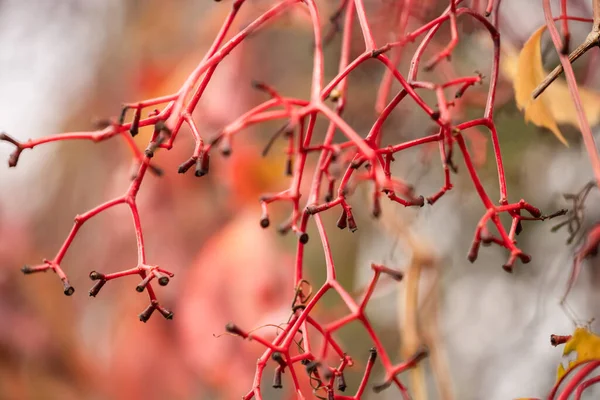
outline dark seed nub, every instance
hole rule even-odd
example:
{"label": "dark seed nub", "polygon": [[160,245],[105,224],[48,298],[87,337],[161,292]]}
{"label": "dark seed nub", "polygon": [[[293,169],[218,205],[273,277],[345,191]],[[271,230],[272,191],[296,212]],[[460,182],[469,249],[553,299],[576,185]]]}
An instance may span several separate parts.
{"label": "dark seed nub", "polygon": [[73,295],[74,291],[75,291],[74,287],[72,287],[69,283],[65,283],[64,286],[64,293],[66,296],[70,296]]}
{"label": "dark seed nub", "polygon": [[309,236],[308,234],[304,232],[299,235],[299,239],[300,243],[305,244],[307,244],[309,240]]}
{"label": "dark seed nub", "polygon": [[377,350],[375,348],[371,348],[370,350],[369,361],[374,362],[376,360],[377,356]]}
{"label": "dark seed nub", "polygon": [[275,372],[274,378],[272,386],[273,388],[280,389],[284,386],[282,386],[282,381],[281,370],[279,369],[278,368]]}
{"label": "dark seed nub", "polygon": [[342,392],[343,392],[346,390],[347,386],[343,373],[337,377],[338,379],[338,390]]}
{"label": "dark seed nub", "polygon": [[282,354],[281,353],[276,351],[275,353],[274,351],[271,357],[273,360],[283,367],[286,365],[285,361]]}
{"label": "dark seed nub", "polygon": [[140,314],[139,313],[139,318],[142,322],[146,323],[151,316],[155,309],[155,305],[151,304]]}
{"label": "dark seed nub", "polygon": [[89,290],[89,296],[94,297],[99,293],[100,289],[104,286],[107,281],[105,280],[98,280],[94,286]]}
{"label": "dark seed nub", "polygon": [[220,147],[221,154],[226,157],[229,157],[232,153],[231,145],[227,142],[223,141]]}
{"label": "dark seed nub", "polygon": [[305,366],[307,373],[310,374],[314,373],[321,364],[317,361],[312,361],[308,363]]}
{"label": "dark seed nub", "polygon": [[384,390],[391,386],[391,381],[389,382],[385,382],[381,384],[373,386],[373,390],[375,393],[379,393]]}
{"label": "dark seed nub", "polygon": [[383,266],[379,266],[378,268],[380,272],[388,275],[393,279],[397,281],[401,281],[403,278],[403,272],[393,269]]}
{"label": "dark seed nub", "polygon": [[137,108],[134,114],[134,117],[132,123],[130,127],[130,134],[133,138],[134,137],[139,133],[139,125],[141,117],[141,108]]}
{"label": "dark seed nub", "polygon": [[186,172],[196,163],[196,159],[192,157],[186,161],[179,166],[178,169],[178,173],[182,174]]}
{"label": "dark seed nub", "polygon": [[225,328],[227,332],[232,334],[240,336],[244,338],[246,337],[246,336],[242,330],[236,325],[232,323],[228,323]]}
{"label": "dark seed nub", "polygon": [[270,224],[270,221],[268,217],[264,217],[260,219],[260,224],[262,228],[268,228]]}
{"label": "dark seed nub", "polygon": [[340,229],[345,229],[347,226],[347,213],[345,209],[343,209],[340,217],[337,222],[337,227]]}
{"label": "dark seed nub", "polygon": [[208,153],[202,153],[196,162],[195,172],[195,176],[197,177],[201,177],[207,174],[208,174],[209,170],[210,162],[210,157]]}
{"label": "dark seed nub", "polygon": [[159,285],[164,286],[166,286],[169,282],[169,278],[167,276],[163,276],[158,279],[158,281]]}
{"label": "dark seed nub", "polygon": [[160,306],[157,307],[163,317],[168,320],[172,320],[174,316],[174,313],[171,311],[164,308]]}
{"label": "dark seed nub", "polygon": [[104,275],[96,271],[91,271],[89,275],[89,276],[91,280],[99,280],[104,278]]}
{"label": "dark seed nub", "polygon": [[126,116],[127,110],[128,112],[128,108],[127,106],[123,106],[123,107],[121,110],[121,111],[118,122],[120,124],[118,125],[123,125]]}
{"label": "dark seed nub", "polygon": [[347,220],[348,227],[350,231],[354,233],[358,228],[357,229],[357,225],[353,216],[351,213],[348,213]]}

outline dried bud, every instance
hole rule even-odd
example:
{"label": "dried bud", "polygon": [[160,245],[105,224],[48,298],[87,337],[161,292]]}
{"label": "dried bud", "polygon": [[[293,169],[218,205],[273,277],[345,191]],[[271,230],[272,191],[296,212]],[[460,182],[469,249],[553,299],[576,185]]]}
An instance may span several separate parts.
{"label": "dried bud", "polygon": [[158,177],[162,177],[164,175],[164,171],[160,168],[154,165],[150,164],[149,163],[149,168],[152,173],[156,176]]}
{"label": "dried bud", "polygon": [[379,393],[391,386],[391,381],[387,382],[385,382],[381,384],[373,386],[373,390],[375,393]]}
{"label": "dried bud", "polygon": [[172,320],[174,316],[174,314],[172,311],[168,310],[163,307],[159,305],[155,305],[155,307],[161,314],[164,318],[168,320]]}
{"label": "dried bud", "polygon": [[89,275],[90,279],[93,280],[104,280],[105,276],[105,275],[96,271],[91,271]]}
{"label": "dried bud", "polygon": [[195,175],[197,177],[201,177],[209,173],[209,164],[210,158],[208,153],[202,153],[199,157],[196,162]]}
{"label": "dried bud", "polygon": [[9,167],[16,167],[17,163],[18,163],[19,157],[22,151],[22,148],[17,148],[14,152],[10,154],[8,162]]}
{"label": "dried bud", "polygon": [[320,362],[314,361],[309,361],[305,366],[306,370],[309,375],[315,372],[316,372],[317,368],[321,365]]}
{"label": "dried bud", "polygon": [[260,225],[264,230],[264,228],[268,228],[270,224],[270,221],[268,216],[265,215],[261,217],[260,221]]}
{"label": "dried bud", "polygon": [[251,86],[255,89],[263,91],[268,91],[268,89],[266,85],[262,82],[257,80],[252,79],[254,80],[251,80]]}
{"label": "dried bud", "polygon": [[380,55],[386,51],[386,49],[385,48],[382,48],[378,49],[372,50],[371,55],[372,58],[376,58]]}
{"label": "dried bud", "polygon": [[521,221],[519,220],[516,227],[515,231],[516,235],[519,235],[522,231],[523,230]]}
{"label": "dried bud", "polygon": [[228,136],[223,136],[220,141],[220,145],[219,148],[223,156],[227,157],[231,155],[232,151],[230,140]]}
{"label": "dried bud", "polygon": [[191,157],[183,163],[178,167],[178,173],[182,174],[187,172],[196,162],[196,158],[192,157]]}
{"label": "dried bud", "polygon": [[292,227],[292,223],[290,222],[287,222],[280,224],[277,229],[277,232],[282,235],[286,235],[291,229]]}
{"label": "dried bud", "polygon": [[324,199],[327,203],[332,201],[334,198],[334,190],[335,182],[336,181],[332,180],[330,182],[329,180],[327,192]]}
{"label": "dried bud", "polygon": [[309,215],[313,215],[317,213],[319,211],[318,206],[314,205],[308,205],[305,210]]}
{"label": "dried bud", "polygon": [[346,211],[347,215],[347,221],[348,227],[351,232],[355,232],[358,229],[354,218],[351,211],[349,209]]}
{"label": "dried bud", "polygon": [[148,146],[145,150],[144,153],[146,157],[150,158],[154,157],[154,153],[156,149],[157,149],[159,145],[157,142],[151,141]]}
{"label": "dried bud", "polygon": [[74,287],[72,287],[68,281],[64,281],[63,283],[64,289],[64,291],[63,291],[66,296],[72,296],[75,290]]}
{"label": "dried bud", "polygon": [[245,339],[247,336],[238,326],[232,323],[228,323],[225,328],[227,332],[232,334],[240,336]]}
{"label": "dried bud", "polygon": [[571,335],[564,336],[552,334],[550,338],[551,345],[555,347],[561,344],[563,344],[570,340],[571,339]]}
{"label": "dried bud", "polygon": [[10,136],[5,133],[0,133],[0,141],[5,141],[10,143],[14,145],[15,149],[13,153],[9,156],[9,160],[8,163],[9,167],[16,167],[21,152],[22,152],[23,148],[21,144],[16,140]]}
{"label": "dried bud", "polygon": [[152,274],[148,274],[136,287],[136,291],[141,293],[142,292],[143,292],[146,287],[151,280],[155,276]]}
{"label": "dried bud", "polygon": [[504,270],[509,273],[511,273],[513,272],[514,264],[514,260],[512,263],[509,259],[509,262],[508,262],[503,265],[502,266],[503,270]]}
{"label": "dried bud", "polygon": [[343,209],[342,213],[337,222],[337,227],[340,229],[345,229],[347,226],[347,214],[346,209]]}
{"label": "dried bud", "polygon": [[21,268],[21,272],[24,274],[30,274],[38,271],[33,270],[29,265],[25,265]]}
{"label": "dried bud", "polygon": [[421,361],[429,355],[429,351],[427,347],[423,345],[419,347],[415,353],[411,358],[411,364],[415,365]]}
{"label": "dried bud", "polygon": [[530,262],[531,260],[531,256],[527,254],[523,253],[519,253],[518,256],[522,263],[526,264]]}
{"label": "dried bud", "polygon": [[309,240],[309,236],[307,233],[303,232],[297,232],[298,239],[301,244],[307,244]]}
{"label": "dried bud", "polygon": [[98,280],[95,284],[89,291],[89,296],[94,297],[98,294],[101,289],[106,283],[108,281],[104,280]]}
{"label": "dried bud", "polygon": [[123,125],[125,120],[126,114],[129,108],[128,106],[123,106],[123,108],[121,110],[121,112],[118,121],[119,125]]}
{"label": "dried bud", "polygon": [[140,321],[146,323],[151,316],[155,309],[155,305],[154,304],[150,304],[139,316]]}
{"label": "dried bud", "polygon": [[354,169],[358,169],[359,167],[363,165],[363,164],[366,160],[363,158],[356,158],[350,163],[350,167]]}
{"label": "dried bud", "polygon": [[382,209],[381,208],[380,201],[378,196],[375,196],[374,199],[372,213],[373,217],[378,218],[380,217]]}
{"label": "dried bud", "polygon": [[132,137],[135,137],[139,132],[139,125],[141,117],[141,108],[137,108],[134,114],[134,116],[130,129],[130,133]]}
{"label": "dried bud", "polygon": [[337,387],[339,391],[343,392],[346,390],[347,386],[343,373],[339,373],[341,374],[337,376]]}
{"label": "dried bud", "polygon": [[397,281],[401,281],[403,278],[403,273],[400,271],[395,270],[382,265],[380,265],[372,264],[372,268],[375,270],[388,275],[393,279]]}
{"label": "dried bud", "polygon": [[[163,139],[160,141],[164,140],[164,136],[169,137],[173,134],[172,133],[171,129],[167,126],[164,120],[160,120],[155,123],[154,128],[156,133],[160,133],[163,135]],[[159,115],[157,114],[161,113],[157,110],[155,110],[155,115]]]}
{"label": "dried bud", "polygon": [[157,277],[159,285],[164,286],[168,285],[169,281],[169,277],[157,271],[154,271],[154,275]]}
{"label": "dried bud", "polygon": [[280,389],[283,387],[282,384],[282,374],[281,369],[277,368],[275,371],[275,373],[272,386],[273,388]]}
{"label": "dried bud", "polygon": [[273,352],[271,356],[271,357],[274,361],[278,363],[281,368],[285,368],[287,365],[282,354],[279,352]]}
{"label": "dried bud", "polygon": [[370,352],[369,357],[369,362],[374,362],[376,360],[377,356],[377,352],[376,348],[372,348],[368,351]]}
{"label": "dried bud", "polygon": [[412,201],[413,205],[421,207],[423,207],[425,203],[425,198],[421,195]]}
{"label": "dried bud", "polygon": [[472,263],[477,259],[480,243],[480,239],[475,239],[472,244],[467,256],[468,260]]}
{"label": "dried bud", "polygon": [[21,269],[21,271],[25,274],[30,274],[38,272],[46,272],[51,267],[47,264],[42,264],[44,265],[40,265],[33,267],[32,267],[28,265],[24,265]]}

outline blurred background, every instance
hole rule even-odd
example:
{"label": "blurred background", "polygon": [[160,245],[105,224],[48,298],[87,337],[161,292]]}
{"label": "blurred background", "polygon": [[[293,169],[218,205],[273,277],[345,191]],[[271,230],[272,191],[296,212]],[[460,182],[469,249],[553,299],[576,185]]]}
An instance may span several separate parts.
{"label": "blurred background", "polygon": [[[160,302],[176,314],[173,322],[156,315],[145,325],[136,316],[147,306],[147,297],[135,292],[136,278],[112,280],[95,299],[88,296],[90,271],[111,272],[136,266],[135,235],[127,208],[114,208],[85,224],[62,264],[76,290],[74,297],[64,296],[58,279],[52,273],[23,277],[19,267],[53,257],[70,231],[74,216],[125,192],[132,172],[131,151],[117,138],[103,143],[69,142],[46,145],[23,153],[17,168],[0,167],[0,399],[238,399],[250,389],[260,345],[222,334],[227,321],[249,328],[286,321],[293,292],[292,273],[296,238],[260,229],[258,195],[287,188],[282,147],[261,159],[260,151],[278,124],[263,124],[249,129],[236,140],[231,158],[214,157],[211,173],[202,179],[176,173],[177,167],[194,150],[190,132],[182,131],[173,150],[157,154],[154,164],[165,170],[164,177],[147,176],[138,197],[149,262],[176,273],[168,287],[157,289]],[[465,259],[475,227],[484,210],[459,158],[458,174],[451,176],[456,187],[434,205],[412,210],[387,205],[380,221],[370,218],[369,186],[360,186],[351,198],[360,228],[355,234],[335,229],[336,211],[325,216],[340,282],[351,292],[359,293],[371,279],[370,262],[378,262],[407,272],[417,252],[432,259],[420,272],[419,327],[436,345],[437,365],[426,363],[427,377],[444,375],[442,384],[428,377],[429,398],[498,399],[546,395],[555,379],[562,349],[549,346],[549,334],[571,334],[575,323],[597,318],[599,274],[593,259],[586,263],[569,300],[570,314],[559,306],[577,243],[567,246],[567,231],[550,232],[553,221],[527,224],[518,245],[534,258],[529,265],[518,264],[512,276],[501,270],[508,253],[497,247],[482,248],[474,265]],[[59,132],[91,130],[95,120],[119,114],[121,103],[175,92],[209,47],[232,3],[184,0],[172,1],[63,0],[58,2],[4,0],[0,2],[0,129],[21,140]],[[208,137],[266,97],[250,86],[251,79],[267,82],[285,96],[309,97],[313,45],[310,27],[300,15],[289,14],[251,37],[222,62],[194,116],[202,134]],[[569,206],[562,194],[579,192],[593,176],[576,128],[561,127],[571,146],[565,147],[550,134],[525,123],[513,100],[511,75],[500,78],[496,118],[507,173],[510,202],[524,198],[547,213]],[[380,286],[367,311],[390,354],[402,361],[402,334],[407,322],[405,284],[389,285]],[[437,82],[449,74],[470,74],[477,69],[490,76],[491,41],[471,19],[459,23],[461,39],[450,64],[446,62],[424,78]],[[345,118],[361,135],[366,133],[376,117],[374,104],[384,68],[373,60],[352,73]],[[540,1],[503,0],[499,19],[504,49],[518,49],[544,21]],[[436,148],[423,147],[396,157],[395,174],[415,185],[417,194],[432,195],[444,183]],[[385,141],[396,143],[429,133],[434,124],[409,101],[397,108],[385,127]],[[466,134],[489,196],[498,197],[497,178],[488,133],[475,130]],[[356,387],[371,345],[361,325],[349,324],[338,336],[358,364],[348,376],[350,394]],[[379,44],[394,40],[394,29],[389,17],[392,0],[367,0],[368,11]],[[304,262],[314,288],[325,278],[324,258],[313,226]],[[576,72],[587,87],[598,89],[597,51],[591,51],[576,64]],[[410,31],[441,13],[448,1],[424,0],[409,21]],[[482,116],[487,84],[467,95],[456,118]],[[232,31],[239,31],[272,3],[264,0],[245,3]],[[336,74],[340,45],[339,35],[325,48],[326,78]],[[341,315],[339,299],[329,296],[315,310],[323,322]],[[585,227],[599,220],[598,193],[592,192],[586,206]],[[591,1],[569,1],[569,15],[591,16]],[[272,375],[266,372],[264,385],[266,399],[293,398],[289,392],[269,390]],[[590,24],[572,23],[573,44],[584,39]],[[337,6],[337,1],[318,1],[324,24]],[[548,39],[542,44],[545,63],[551,67],[558,61]],[[442,48],[450,38],[447,25],[437,34],[433,48]],[[369,391],[365,398],[398,399],[396,388],[376,395]],[[272,221],[284,220],[289,210],[285,206],[275,207]],[[364,50],[358,29],[353,46],[354,56]],[[7,160],[12,148],[0,143],[0,160]],[[135,139],[143,149],[149,137],[145,131]],[[402,58],[399,71],[408,72],[409,56]],[[384,378],[377,368],[370,382],[377,383]]]}

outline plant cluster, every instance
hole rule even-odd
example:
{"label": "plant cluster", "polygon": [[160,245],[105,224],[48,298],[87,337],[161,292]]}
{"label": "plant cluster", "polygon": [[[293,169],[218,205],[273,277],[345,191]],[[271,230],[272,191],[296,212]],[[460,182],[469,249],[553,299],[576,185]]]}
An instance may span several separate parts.
{"label": "plant cluster", "polygon": [[[424,347],[399,364],[394,364],[365,313],[365,308],[383,274],[399,282],[403,273],[384,265],[372,264],[373,277],[362,296],[356,300],[336,279],[336,268],[321,213],[337,211],[340,215],[337,225],[339,229],[357,230],[352,198],[353,188],[358,184],[370,184],[372,216],[381,217],[381,201],[389,201],[405,207],[421,207],[434,204],[453,187],[452,174],[458,172],[456,152],[462,157],[466,171],[485,209],[474,231],[471,248],[466,251],[468,260],[474,263],[482,245],[497,245],[506,249],[505,271],[512,272],[517,262],[528,263],[532,258],[518,247],[516,238],[523,228],[522,221],[543,220],[566,212],[546,215],[524,200],[509,202],[502,155],[494,118],[494,110],[500,63],[500,36],[498,28],[498,10],[502,0],[448,0],[445,11],[413,30],[409,30],[409,23],[421,2],[414,0],[398,0],[392,5],[396,40],[386,43],[377,43],[372,32],[373,24],[367,14],[363,0],[340,0],[338,9],[325,24],[315,0],[276,0],[269,9],[238,32],[231,32],[232,23],[246,0],[234,0],[230,11],[208,52],[175,93],[124,105],[118,118],[106,120],[97,131],[63,133],[20,142],[3,133],[0,139],[15,146],[8,165],[14,168],[24,151],[46,143],[69,140],[90,140],[96,142],[117,138],[127,142],[138,165],[127,192],[77,216],[71,231],[56,255],[38,265],[22,267],[25,274],[52,271],[60,278],[65,295],[75,293],[61,264],[80,228],[99,213],[119,205],[129,207],[137,240],[138,260],[130,269],[108,273],[93,271],[88,276],[95,282],[88,295],[96,296],[108,281],[133,275],[141,279],[135,290],[149,294],[149,305],[138,317],[145,323],[156,311],[169,320],[174,315],[158,301],[155,283],[165,287],[174,276],[168,270],[147,260],[142,227],[135,199],[148,173],[163,174],[153,163],[154,157],[174,147],[181,132],[189,132],[196,143],[192,153],[177,169],[180,174],[191,172],[198,178],[210,173],[210,158],[219,153],[225,157],[235,150],[234,139],[251,125],[277,120],[284,122],[262,153],[266,156],[275,140],[286,140],[286,170],[290,180],[287,190],[260,197],[262,216],[256,225],[266,229],[272,224],[268,208],[275,203],[289,204],[290,216],[276,227],[281,234],[292,233],[298,238],[294,269],[290,316],[272,340],[232,323],[225,328],[231,334],[261,343],[266,349],[257,363],[254,383],[243,399],[261,398],[262,375],[268,362],[276,366],[273,387],[283,388],[283,373],[289,374],[289,384],[300,399],[304,397],[298,375],[301,370],[308,374],[315,397],[329,399],[361,399],[377,358],[386,370],[384,380],[372,387],[376,392],[395,384],[405,400],[411,397],[398,375],[416,365],[428,354]],[[266,82],[253,82],[253,86],[269,98],[211,136],[206,138],[194,122],[194,112],[220,63],[249,36],[290,12],[297,12],[310,20],[314,36],[313,63],[310,98],[288,98]],[[458,25],[461,20],[472,20],[488,33],[492,44],[490,72],[453,77],[443,82],[432,82],[421,79],[422,72],[434,69],[441,62],[449,60],[460,39]],[[378,115],[367,134],[362,135],[350,126],[343,115],[349,93],[347,77],[360,66],[369,62],[381,63],[386,69],[379,88],[376,107]],[[431,144],[439,148],[444,184],[437,192],[423,196],[416,194],[410,182],[392,174],[392,164],[408,149]],[[334,335],[336,331],[355,320],[363,325],[373,343],[357,393],[347,395],[344,371],[355,362]],[[390,115],[403,102],[412,102],[434,122],[436,130],[414,139],[383,146],[383,128]],[[472,127],[486,128],[491,139],[498,179],[498,201],[482,186],[463,132]],[[320,241],[325,259],[326,280],[318,289],[309,283],[304,269],[304,251],[309,239],[306,228],[310,222],[316,225]],[[561,61],[574,101],[578,103],[577,86],[566,51],[569,41],[566,0],[562,0],[563,37],[555,27],[548,0],[544,0],[548,28],[557,49],[561,50]],[[477,118],[461,121],[455,112],[465,93],[476,85],[487,88],[487,101],[482,115]],[[318,321],[312,312],[324,295],[331,291],[336,292],[350,310],[348,314],[334,321]],[[337,32],[341,32],[341,49],[337,74],[330,81],[325,81],[323,45]],[[580,113],[581,130],[600,184],[600,164],[586,116]],[[446,46],[428,60],[422,60],[434,37],[445,23],[449,25],[451,34]],[[583,258],[597,247],[600,235],[594,227],[576,258],[573,281]],[[410,70],[405,74],[398,69],[400,59],[407,56],[405,48],[414,41],[420,43],[411,57]],[[153,132],[145,150],[140,150],[133,139],[143,127],[151,127]],[[352,32],[359,27],[365,49],[356,57],[351,56]],[[317,117],[325,118],[329,124],[324,132],[317,132]],[[571,231],[577,230],[581,213],[576,211],[569,225]],[[426,91],[435,94],[436,104],[430,105],[422,96]],[[308,156],[315,154],[319,157],[315,167],[309,169]],[[402,88],[388,99],[395,81]],[[500,220],[503,213],[511,219],[508,227]],[[600,20],[596,0],[594,22]],[[340,363],[330,363],[333,353]],[[307,194],[300,190],[309,181]],[[324,34],[323,26],[331,30]]]}

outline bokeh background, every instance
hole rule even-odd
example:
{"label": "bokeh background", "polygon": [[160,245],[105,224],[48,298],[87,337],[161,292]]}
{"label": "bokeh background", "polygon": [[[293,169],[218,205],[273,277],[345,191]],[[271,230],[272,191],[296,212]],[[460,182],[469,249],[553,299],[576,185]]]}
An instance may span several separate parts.
{"label": "bokeh background", "polygon": [[[158,289],[161,302],[176,313],[173,322],[156,315],[145,325],[137,319],[148,299],[135,292],[136,278],[111,281],[96,298],[88,298],[89,270],[109,272],[132,267],[136,261],[135,238],[127,208],[108,210],[85,225],[62,263],[77,291],[73,297],[64,296],[57,278],[50,273],[24,277],[18,268],[53,257],[70,230],[74,216],[126,191],[132,167],[130,151],[119,139],[97,144],[78,142],[49,144],[23,153],[17,169],[0,168],[0,399],[235,399],[250,389],[260,346],[221,333],[228,320],[249,328],[286,320],[293,291],[291,272],[295,239],[259,229],[258,195],[287,187],[280,148],[263,160],[259,151],[278,125],[266,124],[251,128],[236,141],[231,159],[214,158],[210,174],[202,179],[176,173],[177,165],[188,158],[194,144],[184,130],[172,152],[160,152],[155,159],[165,176],[145,178],[138,200],[150,261],[176,273],[168,287]],[[599,275],[594,260],[588,261],[569,300],[570,314],[559,306],[576,244],[566,246],[567,232],[550,233],[552,222],[527,224],[518,243],[534,260],[507,275],[501,268],[507,255],[501,248],[483,248],[475,265],[465,259],[475,227],[484,210],[458,158],[459,174],[452,176],[456,187],[433,206],[415,210],[386,207],[381,221],[370,218],[367,187],[358,189],[351,199],[359,221],[358,232],[335,231],[335,214],[326,218],[340,280],[350,291],[360,292],[370,277],[370,261],[405,270],[414,249],[405,240],[409,233],[436,261],[422,273],[422,323],[432,327],[450,379],[449,389],[455,399],[504,399],[545,395],[552,386],[562,350],[549,346],[549,334],[571,334],[575,323],[597,317]],[[5,0],[0,1],[0,129],[22,140],[58,132],[93,129],[94,120],[118,114],[121,103],[174,92],[204,54],[230,8],[230,0],[213,1]],[[250,87],[251,79],[265,81],[287,96],[308,97],[310,84],[312,40],[310,29],[299,15],[290,14],[246,41],[223,62],[194,116],[207,137],[265,98]],[[562,127],[571,145],[567,149],[549,133],[525,124],[513,101],[511,76],[502,76],[496,118],[508,177],[510,202],[523,198],[549,212],[568,206],[562,195],[577,192],[591,179],[591,170],[576,129]],[[371,61],[352,73],[345,119],[362,134],[375,119],[374,101],[384,68]],[[367,310],[391,354],[400,355],[404,301],[402,285],[382,285]],[[499,19],[505,48],[519,48],[544,19],[540,1],[503,0]],[[443,177],[435,150],[420,149],[397,156],[396,173],[415,185],[417,193],[432,194],[441,186]],[[478,26],[461,22],[461,40],[451,64],[456,72],[489,71],[491,48]],[[385,129],[387,140],[397,142],[426,134],[433,124],[408,103],[397,108]],[[492,198],[498,193],[494,163],[486,132],[469,132],[481,176]],[[391,0],[368,0],[368,11],[381,44],[394,38],[388,15]],[[371,343],[359,324],[342,329],[339,338],[357,360],[365,360]],[[315,286],[325,278],[323,255],[317,239],[307,245],[306,267]],[[577,73],[587,86],[598,89],[597,50],[577,63]],[[411,30],[442,11],[447,1],[424,1],[409,23]],[[270,3],[264,0],[245,4],[233,30],[239,30]],[[461,108],[464,119],[482,114],[485,85]],[[327,77],[335,74],[339,54],[339,36],[325,49]],[[315,312],[324,321],[339,312],[339,300],[327,297]],[[585,218],[588,227],[599,218],[598,193],[591,192]],[[591,16],[591,3],[570,0],[571,15]],[[324,22],[337,5],[333,0],[318,1]],[[585,37],[589,25],[572,23],[575,43]],[[543,46],[547,66],[557,63],[550,43]],[[445,26],[433,43],[443,47],[450,36]],[[368,398],[397,399],[394,388]],[[427,77],[440,80],[450,65],[446,64]],[[348,380],[352,389],[361,373],[361,362]],[[287,398],[284,392],[265,391],[265,399]],[[0,144],[0,159],[7,160],[11,147]],[[282,206],[271,219],[284,219],[288,210]],[[354,53],[362,51],[360,35],[356,31]],[[430,379],[430,399],[440,398]],[[136,140],[142,147],[149,136],[143,132]],[[377,368],[372,381],[383,379]]]}

